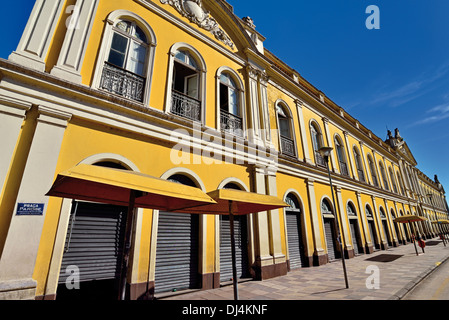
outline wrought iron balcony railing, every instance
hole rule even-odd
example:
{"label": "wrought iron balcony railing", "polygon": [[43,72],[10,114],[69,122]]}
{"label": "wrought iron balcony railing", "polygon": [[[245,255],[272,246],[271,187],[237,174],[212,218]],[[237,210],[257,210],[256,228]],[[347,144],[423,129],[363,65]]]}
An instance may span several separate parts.
{"label": "wrought iron balcony railing", "polygon": [[360,181],[365,182],[366,180],[365,181],[365,176],[363,170],[359,169],[357,169],[359,178]]}
{"label": "wrought iron balcony railing", "polygon": [[282,154],[288,155],[294,157],[296,157],[295,147],[294,142],[295,141],[287,137],[281,135],[280,137],[281,145],[281,150]]}
{"label": "wrought iron balcony railing", "polygon": [[319,151],[315,151],[315,156],[316,164],[320,166],[326,167],[326,161],[325,163],[324,157],[322,157]]}
{"label": "wrought iron balcony railing", "polygon": [[201,103],[200,101],[180,92],[176,91],[177,90],[172,90],[172,94],[171,113],[196,121],[201,121]]}
{"label": "wrought iron balcony railing", "polygon": [[145,85],[145,78],[109,63],[105,62],[101,79],[100,87],[110,92],[123,96],[123,97],[141,102],[143,101],[143,97]]}
{"label": "wrought iron balcony railing", "polygon": [[349,176],[349,174],[348,167],[346,163],[342,161],[340,161],[340,170],[342,175]]}
{"label": "wrought iron balcony railing", "polygon": [[230,113],[223,110],[220,110],[220,127],[222,131],[228,132],[235,135],[242,136],[243,136],[243,122],[241,117],[235,115]]}
{"label": "wrought iron balcony railing", "polygon": [[372,175],[372,178],[374,186],[379,187],[379,185],[377,177],[378,176]]}

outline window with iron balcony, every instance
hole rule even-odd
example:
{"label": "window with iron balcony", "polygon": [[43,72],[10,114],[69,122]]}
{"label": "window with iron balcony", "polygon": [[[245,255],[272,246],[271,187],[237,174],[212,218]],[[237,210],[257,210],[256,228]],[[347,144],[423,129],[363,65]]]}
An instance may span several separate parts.
{"label": "window with iron balcony", "polygon": [[113,28],[113,34],[108,57],[104,63],[100,84],[100,88],[123,97],[141,102],[143,102],[146,81],[145,72],[146,69],[148,45],[146,36],[142,29],[137,26],[135,22],[119,20]]}

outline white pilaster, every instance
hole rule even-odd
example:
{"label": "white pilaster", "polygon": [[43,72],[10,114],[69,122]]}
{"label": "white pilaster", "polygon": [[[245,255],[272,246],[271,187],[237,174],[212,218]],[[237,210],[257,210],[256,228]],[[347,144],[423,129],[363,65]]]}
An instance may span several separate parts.
{"label": "white pilaster", "polygon": [[[273,264],[273,258],[270,253],[270,240],[269,225],[268,214],[265,210],[264,212],[255,213],[253,219],[255,227],[254,233],[255,237],[255,253],[256,263],[261,267]],[[263,168],[254,167],[254,176],[255,188],[254,192],[262,194],[266,194],[265,176],[265,172]]]}
{"label": "white pilaster", "polygon": [[[270,242],[271,249],[271,253],[273,256],[275,264],[281,263],[286,261],[286,256],[282,253],[281,228],[279,216],[279,209],[269,211],[269,223],[271,235],[271,244]],[[267,176],[267,188],[268,194],[273,196],[277,196],[276,176],[275,172],[269,172]]]}
{"label": "white pilaster", "polygon": [[306,182],[309,201],[309,208],[313,237],[315,248],[315,255],[318,256],[325,254],[325,252],[322,246],[322,242],[320,230],[320,226],[322,222],[318,215],[318,210],[316,204],[316,197],[314,187],[314,179],[307,179]]}
{"label": "white pilaster", "polygon": [[1,96],[0,99],[0,145],[1,152],[0,153],[0,191],[1,193],[10,166],[12,157],[16,146],[21,129],[22,124],[25,118],[27,111],[31,108],[31,104],[14,100],[10,98]]}
{"label": "white pilaster", "polygon": [[18,46],[16,50],[9,56],[9,60],[11,61],[42,72],[45,70],[45,60],[57,23],[62,11],[64,2],[63,0],[37,0],[34,6]]}
{"label": "white pilaster", "polygon": [[81,69],[84,58],[87,45],[98,6],[99,0],[77,0],[71,18],[76,20],[74,21],[70,21],[60,53],[57,64],[52,70],[51,74],[72,82],[81,83]]}
{"label": "white pilaster", "polygon": [[[49,190],[53,182],[57,162],[63,137],[70,115],[39,105],[38,110],[39,114],[35,131],[14,209],[5,244],[0,261],[0,287],[6,283],[13,282],[16,288],[10,291],[20,291],[25,286],[29,289],[34,269],[48,202],[48,197],[44,196]],[[21,216],[16,214],[19,203],[44,204],[43,215]]]}
{"label": "white pilaster", "polygon": [[[342,235],[342,238],[344,242],[344,247],[348,250],[349,250],[353,249],[353,245],[349,238],[348,221],[343,202],[343,200],[341,192],[341,187],[337,186],[336,189],[336,195],[337,199],[340,222],[339,222]],[[336,217],[337,219],[337,214]]]}

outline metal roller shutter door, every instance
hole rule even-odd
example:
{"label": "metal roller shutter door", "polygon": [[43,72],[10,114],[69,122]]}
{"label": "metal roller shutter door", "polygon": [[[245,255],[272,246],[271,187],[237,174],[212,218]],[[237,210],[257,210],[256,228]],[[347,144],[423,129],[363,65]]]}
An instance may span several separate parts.
{"label": "metal roller shutter door", "polygon": [[385,240],[387,240],[388,245],[390,245],[391,247],[390,235],[388,227],[388,224],[386,220],[382,220],[382,224],[385,238]]}
{"label": "metal roller shutter door", "polygon": [[199,226],[199,219],[197,215],[193,215],[181,213],[160,212],[159,217],[157,240],[155,282],[155,293],[194,288],[198,288],[199,280],[198,268]]}
{"label": "metal roller shutter door", "polygon": [[328,258],[330,260],[334,260],[338,257],[336,257],[335,245],[334,241],[333,228],[332,223],[333,225],[333,220],[331,219],[325,219],[324,222],[325,232],[326,244],[327,242]]}
{"label": "metal roller shutter door", "polygon": [[370,233],[371,239],[371,241],[374,247],[374,249],[378,249],[378,243],[377,245],[376,240],[374,232],[374,221],[370,220],[368,222],[369,229],[368,227]]}
{"label": "metal roller shutter door", "polygon": [[357,220],[355,219],[350,219],[350,229],[352,240],[354,251],[354,252],[356,255],[360,254],[360,252],[358,242],[358,227]]}
{"label": "metal roller shutter door", "polygon": [[[236,255],[236,263],[237,275],[239,279],[248,277],[249,275],[247,229],[247,220],[246,216],[235,216],[234,219],[235,239]],[[230,227],[229,216],[221,216],[220,231],[220,282],[224,282],[231,281],[233,276],[232,269],[232,255],[230,231]]]}
{"label": "metal roller shutter door", "polygon": [[290,268],[294,269],[302,267],[302,242],[300,230],[301,230],[300,223],[300,218],[299,214],[293,213],[287,211],[286,214],[287,232],[289,252],[289,260]]}
{"label": "metal roller shutter door", "polygon": [[111,279],[119,279],[120,273],[127,211],[127,207],[121,207],[101,204],[78,202],[74,202],[73,206],[73,211],[70,218],[61,268],[59,283],[64,283],[71,274],[66,272],[68,266],[78,266],[80,273],[80,282],[87,281]]}

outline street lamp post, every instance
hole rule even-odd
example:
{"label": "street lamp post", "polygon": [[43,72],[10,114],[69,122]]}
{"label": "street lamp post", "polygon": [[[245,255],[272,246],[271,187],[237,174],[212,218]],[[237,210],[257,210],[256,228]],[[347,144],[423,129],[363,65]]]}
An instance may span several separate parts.
{"label": "street lamp post", "polygon": [[[332,147],[322,147],[318,150],[323,158],[324,158],[326,165],[328,173],[329,181],[332,195],[332,199],[335,212],[337,213],[337,208],[335,200],[332,182],[332,180],[329,167],[329,157],[333,149]],[[349,288],[349,286],[346,268],[345,261],[344,253],[343,240],[340,232],[338,219],[338,215],[336,213],[335,224],[335,225],[338,236],[340,247],[343,268],[346,287],[347,288]]]}
{"label": "street lamp post", "polygon": [[440,239],[441,237],[444,245],[445,247],[446,245],[445,238],[443,232],[442,234],[441,225],[440,227],[438,216],[435,209],[433,202],[432,195],[430,192],[428,195],[427,193],[427,197],[430,199],[433,210],[435,214],[437,220],[437,224],[440,232]]}

